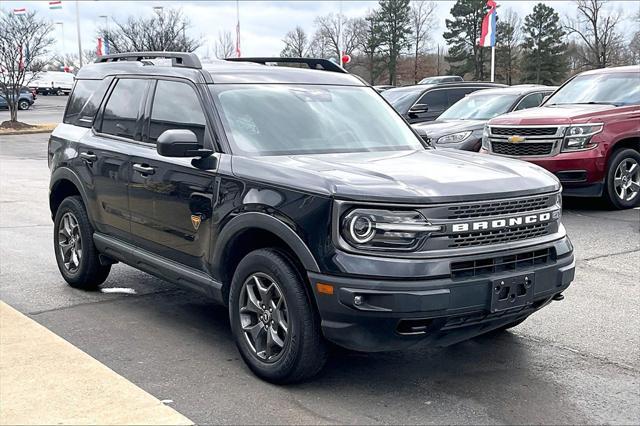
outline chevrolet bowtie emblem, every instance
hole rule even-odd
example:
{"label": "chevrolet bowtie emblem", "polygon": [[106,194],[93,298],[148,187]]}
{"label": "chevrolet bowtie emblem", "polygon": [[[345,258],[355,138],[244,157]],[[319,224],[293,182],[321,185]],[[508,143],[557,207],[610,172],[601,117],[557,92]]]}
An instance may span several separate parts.
{"label": "chevrolet bowtie emblem", "polygon": [[508,137],[508,139],[507,139],[509,143],[520,143],[525,141],[525,138],[521,136],[515,135]]}
{"label": "chevrolet bowtie emblem", "polygon": [[201,215],[197,214],[198,215],[191,215],[191,221],[194,228],[197,231],[201,223],[202,217],[201,219]]}

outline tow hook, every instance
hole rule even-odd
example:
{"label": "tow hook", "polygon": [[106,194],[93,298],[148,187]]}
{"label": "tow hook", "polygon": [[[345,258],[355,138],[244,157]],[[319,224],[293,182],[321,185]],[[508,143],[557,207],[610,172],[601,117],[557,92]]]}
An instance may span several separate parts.
{"label": "tow hook", "polygon": [[552,297],[552,300],[556,301],[560,301],[564,300],[564,295],[560,293],[558,293]]}

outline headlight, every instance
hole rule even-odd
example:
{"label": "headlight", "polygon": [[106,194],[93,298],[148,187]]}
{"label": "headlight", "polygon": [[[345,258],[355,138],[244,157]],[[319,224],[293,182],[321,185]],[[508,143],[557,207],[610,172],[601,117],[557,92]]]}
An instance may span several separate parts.
{"label": "headlight", "polygon": [[485,125],[483,129],[482,138],[482,148],[487,151],[489,151],[489,126],[487,125]]}
{"label": "headlight", "polygon": [[461,142],[468,138],[471,135],[472,131],[466,131],[464,132],[460,132],[443,136],[438,139],[437,142],[438,144],[457,143]]}
{"label": "headlight", "polygon": [[354,248],[369,250],[400,251],[410,251],[416,249],[430,233],[442,230],[441,225],[431,225],[418,211],[396,211],[376,209],[355,209],[343,216],[341,226],[341,236]]}
{"label": "headlight", "polygon": [[573,125],[567,128],[564,139],[562,151],[572,151],[590,149],[596,146],[590,142],[593,136],[602,131],[603,127],[603,124],[589,124],[587,125]]}

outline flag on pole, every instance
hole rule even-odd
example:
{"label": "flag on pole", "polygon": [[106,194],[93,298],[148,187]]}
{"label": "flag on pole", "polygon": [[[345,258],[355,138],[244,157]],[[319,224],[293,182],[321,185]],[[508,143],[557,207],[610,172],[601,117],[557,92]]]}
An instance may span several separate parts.
{"label": "flag on pole", "polygon": [[491,47],[495,46],[495,42],[496,26],[497,16],[496,9],[497,5],[494,0],[488,0],[487,5],[490,9],[485,17],[483,18],[481,30],[481,35],[478,44],[482,47]]}
{"label": "flag on pole", "polygon": [[105,34],[105,36],[103,40],[103,51],[104,55],[109,55],[110,51],[109,40],[108,42],[108,38]]}
{"label": "flag on pole", "polygon": [[49,9],[53,10],[58,9],[62,9],[62,1],[49,1]]}
{"label": "flag on pole", "polygon": [[103,39],[101,38],[97,38],[97,47],[96,52],[97,56],[103,56]]}
{"label": "flag on pole", "polygon": [[240,24],[238,21],[236,29],[236,57],[241,57],[240,40]]}
{"label": "flag on pole", "polygon": [[23,15],[27,13],[27,9],[25,8],[14,8],[13,11],[14,15]]}

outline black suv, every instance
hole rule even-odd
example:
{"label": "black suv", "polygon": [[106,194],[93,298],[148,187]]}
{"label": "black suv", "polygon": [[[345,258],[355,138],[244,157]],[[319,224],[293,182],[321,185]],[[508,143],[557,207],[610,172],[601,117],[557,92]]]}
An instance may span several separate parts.
{"label": "black suv", "polygon": [[[316,375],[326,361],[327,340],[357,351],[383,351],[408,347],[422,340],[445,346],[489,331],[511,328],[553,300],[559,300],[574,277],[574,255],[561,221],[560,185],[555,177],[538,166],[516,160],[427,147],[413,129],[369,86],[328,61],[303,59],[314,70],[225,61],[203,66],[194,54],[150,52],[107,56],[80,70],[63,121],[51,135],[47,154],[51,171],[50,206],[54,222],[55,257],[64,279],[75,288],[94,289],[106,279],[112,264],[118,261],[201,292],[228,306],[233,334],[242,358],[259,377],[282,384]],[[171,67],[152,62],[159,57],[171,58]]]}
{"label": "black suv", "polygon": [[502,84],[485,82],[464,82],[447,82],[431,84],[422,84],[393,88],[382,92],[382,96],[411,124],[433,121],[451,106],[469,94],[482,89],[508,87]]}

